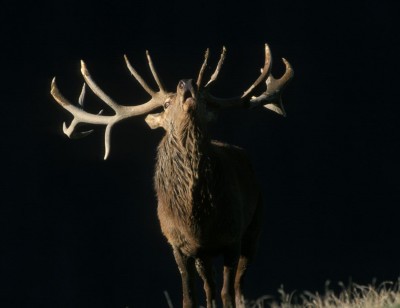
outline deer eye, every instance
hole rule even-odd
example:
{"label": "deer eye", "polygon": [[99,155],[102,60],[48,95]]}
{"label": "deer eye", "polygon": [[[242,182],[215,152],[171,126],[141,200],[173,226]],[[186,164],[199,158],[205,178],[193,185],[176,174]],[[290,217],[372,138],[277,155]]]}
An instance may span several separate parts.
{"label": "deer eye", "polygon": [[166,101],[164,104],[164,109],[167,109],[170,105],[170,101]]}

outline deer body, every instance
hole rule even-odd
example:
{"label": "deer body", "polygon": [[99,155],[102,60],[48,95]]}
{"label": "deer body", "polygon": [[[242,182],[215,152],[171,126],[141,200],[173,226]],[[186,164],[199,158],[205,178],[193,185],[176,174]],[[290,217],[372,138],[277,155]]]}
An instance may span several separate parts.
{"label": "deer body", "polygon": [[242,149],[213,141],[203,145],[204,149],[199,150],[182,152],[181,148],[171,148],[166,136],[159,146],[156,165],[155,184],[158,201],[158,215],[163,233],[173,247],[179,248],[184,254],[194,257],[205,252],[214,255],[222,253],[228,247],[239,247],[243,234],[252,221],[257,206],[261,205],[260,198],[260,192],[249,163]]}
{"label": "deer body", "polygon": [[[225,267],[233,271],[241,254],[242,262],[248,262],[247,258],[252,258],[255,252],[256,244],[261,226],[261,217],[254,215],[260,212],[261,206],[260,194],[248,161],[241,149],[216,142],[207,144],[208,149],[194,153],[198,161],[198,166],[186,174],[180,174],[175,165],[171,173],[171,182],[165,183],[165,177],[160,171],[160,162],[164,157],[164,151],[159,148],[155,179],[158,199],[158,215],[162,231],[173,248],[181,272],[187,275],[193,275],[193,263],[180,261],[180,259],[191,258],[198,264],[207,264],[207,258],[222,254],[225,258]],[[222,294],[225,298],[227,308],[233,304],[233,294]],[[191,300],[183,305],[189,307],[194,306],[195,298],[190,298],[194,291],[188,290],[187,296]],[[215,299],[215,290],[209,290],[208,301],[210,308]],[[241,300],[241,291],[238,284],[236,292],[239,303]],[[189,180],[186,184],[178,177],[187,175]],[[207,293],[207,288],[215,288],[212,282],[207,282],[211,285],[205,286]],[[189,152],[183,159],[192,158]],[[173,192],[178,195],[165,197]],[[234,272],[230,281],[234,283]],[[181,199],[180,193],[187,195]],[[212,272],[210,264],[207,271]],[[233,286],[226,285],[226,290]],[[242,246],[248,249],[241,251]],[[247,241],[242,245],[243,238]],[[244,237],[246,230],[248,234]]]}
{"label": "deer body", "polygon": [[[109,116],[100,113],[96,115],[83,111],[85,83],[79,101],[80,107],[73,106],[59,91],[53,79],[51,93],[60,105],[75,116],[69,128],[64,124],[64,133],[71,137],[87,136],[92,131],[76,133],[75,129],[80,123],[99,124],[106,125],[105,137],[106,159],[110,148],[110,131],[114,124],[126,118],[148,113],[157,108],[163,107],[165,111],[147,115],[146,122],[153,129],[162,127],[166,132],[158,147],[154,180],[158,203],[158,216],[162,232],[170,244],[182,278],[183,307],[187,308],[196,307],[195,283],[195,271],[203,279],[208,308],[216,307],[216,290],[212,267],[212,258],[217,255],[223,255],[224,260],[223,281],[221,296],[224,307],[244,307],[244,298],[242,292],[243,278],[249,262],[254,256],[262,224],[261,217],[262,206],[260,190],[250,163],[244,151],[238,147],[211,140],[206,126],[217,110],[233,107],[252,108],[264,106],[280,114],[285,115],[280,96],[281,91],[293,76],[293,70],[285,59],[286,71],[280,79],[274,79],[270,73],[271,58],[269,49],[266,44],[264,66],[259,77],[242,96],[228,99],[217,98],[209,93],[210,86],[216,79],[225,57],[225,47],[215,71],[207,83],[203,83],[203,74],[207,65],[208,51],[195,84],[191,79],[179,81],[176,92],[166,92],[147,53],[150,69],[159,88],[158,92],[151,89],[125,58],[129,70],[152,98],[145,104],[134,106],[123,106],[116,103],[97,86],[83,62],[81,71],[86,82],[93,92],[115,111],[115,115]],[[268,89],[258,97],[252,96],[256,88],[265,81]]]}

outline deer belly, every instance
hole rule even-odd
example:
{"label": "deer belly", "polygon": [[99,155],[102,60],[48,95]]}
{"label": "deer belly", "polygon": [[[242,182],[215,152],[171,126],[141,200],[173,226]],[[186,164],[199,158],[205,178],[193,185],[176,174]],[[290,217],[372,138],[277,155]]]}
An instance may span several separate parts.
{"label": "deer belly", "polygon": [[200,225],[189,222],[186,223],[178,222],[173,219],[170,220],[163,217],[160,222],[162,232],[172,246],[180,249],[185,255],[194,256],[198,255],[201,252],[207,251],[209,253],[216,255],[220,253],[223,248],[234,244],[240,242],[240,234],[238,234],[229,228],[220,228],[220,225],[208,226],[210,225]]}

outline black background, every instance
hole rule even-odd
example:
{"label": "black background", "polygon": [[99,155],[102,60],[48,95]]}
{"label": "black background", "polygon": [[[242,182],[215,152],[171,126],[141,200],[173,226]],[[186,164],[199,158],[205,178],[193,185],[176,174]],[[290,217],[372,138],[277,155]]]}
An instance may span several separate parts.
{"label": "black background", "polygon": [[[265,225],[257,260],[249,271],[246,289],[248,297],[254,299],[265,294],[274,294],[282,283],[287,290],[322,290],[326,280],[347,282],[350,278],[359,283],[397,279],[400,273],[399,254],[399,101],[398,97],[399,37],[395,22],[399,12],[393,1],[270,1],[246,2],[217,1],[127,2],[97,1],[91,4],[80,1],[56,1],[52,3],[26,3],[7,1],[1,6],[1,47],[2,88],[1,109],[2,161],[0,223],[1,244],[0,264],[1,276],[0,303],[4,307],[166,307],[163,290],[167,290],[176,306],[180,305],[180,279],[170,249],[159,229],[152,178],[156,147],[164,132],[149,130],[142,117],[121,123],[113,129],[111,156],[104,162],[103,128],[98,128],[92,136],[81,140],[70,140],[62,134],[62,122],[72,118],[56,104],[49,93],[51,79],[56,76],[61,90],[69,99],[77,101],[82,83],[79,60],[84,58],[96,81],[115,99],[123,104],[140,104],[148,97],[129,75],[122,58],[125,52],[139,71],[150,81],[145,55],[146,48],[150,51],[160,74],[171,91],[179,79],[196,77],[203,60],[204,50],[210,47],[214,65],[224,44],[228,48],[227,58],[214,92],[218,96],[240,95],[256,77],[263,62],[263,45],[268,42],[274,58],[273,73],[277,76],[283,72],[282,56],[289,60],[295,71],[295,78],[285,92],[284,99],[288,117],[283,118],[267,110],[223,112],[212,128],[214,138],[244,147],[252,158],[265,198]],[[87,109],[94,112],[103,107],[93,94],[88,94]]]}

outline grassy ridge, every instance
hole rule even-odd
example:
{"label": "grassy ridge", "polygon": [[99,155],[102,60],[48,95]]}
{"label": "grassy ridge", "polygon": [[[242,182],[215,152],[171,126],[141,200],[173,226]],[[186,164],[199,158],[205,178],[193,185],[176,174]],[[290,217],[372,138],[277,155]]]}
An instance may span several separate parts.
{"label": "grassy ridge", "polygon": [[273,308],[357,308],[400,308],[400,278],[397,283],[387,282],[383,283],[378,286],[373,284],[366,286],[359,285],[353,283],[346,288],[341,282],[339,286],[343,289],[339,292],[334,292],[329,287],[329,283],[326,284],[325,294],[312,293],[308,292],[299,293],[286,293],[283,289],[283,287],[279,290],[280,300],[277,300],[270,296],[264,296],[255,301],[246,304],[246,308],[264,308],[268,307]]}

